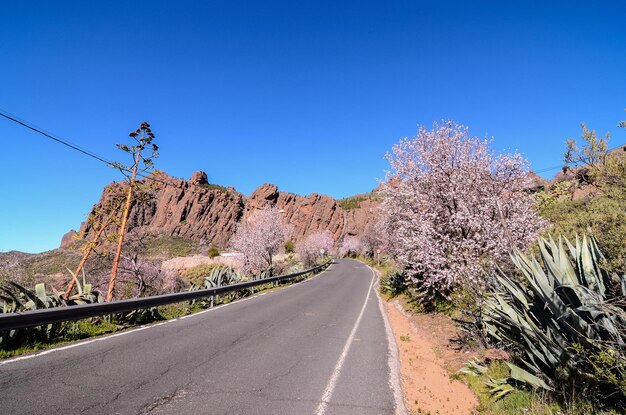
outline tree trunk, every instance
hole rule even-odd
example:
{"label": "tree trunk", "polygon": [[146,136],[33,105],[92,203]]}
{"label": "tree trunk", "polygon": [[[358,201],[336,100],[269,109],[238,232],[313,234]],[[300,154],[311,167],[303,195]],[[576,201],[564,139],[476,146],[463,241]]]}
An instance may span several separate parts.
{"label": "tree trunk", "polygon": [[132,174],[127,195],[126,203],[118,233],[118,240],[116,253],[114,259],[106,297],[106,301],[110,301],[113,297],[118,269],[126,228],[126,226],[129,215],[132,202],[133,189],[135,182],[140,159],[141,150],[138,150],[132,172]]}
{"label": "tree trunk", "polygon": [[109,215],[104,223],[102,223],[101,227],[96,233],[92,241],[88,245],[81,260],[74,273],[74,276],[70,282],[65,292],[65,300],[69,297],[74,287],[79,274],[83,268],[88,258],[97,245],[98,241],[105,230],[108,226],[111,221],[111,215]]}

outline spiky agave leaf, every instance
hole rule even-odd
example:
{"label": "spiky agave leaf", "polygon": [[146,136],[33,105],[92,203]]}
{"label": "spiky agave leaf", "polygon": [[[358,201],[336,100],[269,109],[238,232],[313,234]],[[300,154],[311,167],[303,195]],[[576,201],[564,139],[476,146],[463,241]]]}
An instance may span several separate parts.
{"label": "spiky agave leaf", "polygon": [[505,362],[510,369],[510,378],[514,379],[517,381],[525,383],[534,387],[541,388],[548,390],[553,390],[545,381],[529,372],[511,363]]}
{"label": "spiky agave leaf", "polygon": [[502,398],[514,390],[513,386],[508,383],[508,378],[500,378],[496,379],[492,378],[489,378],[484,382],[489,392],[493,398],[497,400]]}
{"label": "spiky agave leaf", "polygon": [[479,376],[485,374],[489,369],[485,366],[480,364],[478,359],[474,358],[466,363],[458,372],[464,374],[472,376]]}
{"label": "spiky agave leaf", "polygon": [[[66,268],[70,274],[71,275],[76,287],[78,294],[82,294],[83,292],[83,290],[74,272],[72,271],[67,267]],[[83,278],[84,276],[84,269],[83,271]],[[84,278],[83,281],[84,283]]]}
{"label": "spiky agave leaf", "polygon": [[525,368],[511,369],[515,377],[531,379],[535,386],[550,387],[544,380],[553,378],[558,368],[573,372],[581,372],[581,358],[572,345],[579,345],[589,351],[597,351],[601,346],[624,345],[626,338],[622,329],[626,320],[626,313],[623,307],[613,303],[624,296],[626,286],[624,275],[609,274],[599,265],[604,259],[595,239],[584,236],[572,243],[565,238],[559,238],[558,242],[551,238],[539,240],[541,262],[518,251],[512,255],[513,263],[520,272],[520,278],[510,277],[501,271],[494,274],[499,286],[485,303],[485,327],[489,334],[498,340],[512,345],[518,355],[518,359]]}

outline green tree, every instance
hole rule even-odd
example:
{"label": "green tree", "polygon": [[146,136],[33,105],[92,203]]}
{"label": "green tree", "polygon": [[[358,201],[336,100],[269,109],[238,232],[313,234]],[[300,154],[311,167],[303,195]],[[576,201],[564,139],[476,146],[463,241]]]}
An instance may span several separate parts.
{"label": "green tree", "polygon": [[597,138],[595,131],[587,129],[582,123],[584,144],[579,148],[572,140],[567,140],[566,162],[585,169],[585,175],[593,186],[582,187],[589,190],[580,197],[574,198],[574,192],[579,186],[574,182],[564,182],[554,185],[545,192],[538,194],[540,214],[549,220],[553,225],[549,232],[556,235],[562,235],[574,240],[576,235],[589,231],[596,237],[601,248],[608,258],[603,265],[613,271],[622,270],[626,268],[626,199],[626,152],[618,149],[608,152],[608,134],[602,139]]}
{"label": "green tree", "polygon": [[595,130],[589,130],[584,122],[581,124],[582,130],[582,139],[586,144],[579,148],[575,139],[566,139],[566,151],[564,155],[564,161],[569,166],[576,167],[585,166],[583,167],[593,168],[604,161],[608,148],[608,142],[611,136],[608,132],[604,138],[598,138]]}

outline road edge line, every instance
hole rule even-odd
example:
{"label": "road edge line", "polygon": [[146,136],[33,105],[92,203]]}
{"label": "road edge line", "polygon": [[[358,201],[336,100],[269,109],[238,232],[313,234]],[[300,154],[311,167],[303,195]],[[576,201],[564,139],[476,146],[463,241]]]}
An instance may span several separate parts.
{"label": "road edge line", "polygon": [[[407,410],[405,405],[403,392],[401,384],[400,367],[401,363],[399,357],[398,346],[387,315],[383,301],[378,290],[379,286],[379,278],[376,278],[376,283],[374,287],[379,307],[383,320],[388,342],[388,365],[390,370],[389,377],[389,381],[393,394],[395,402],[395,415],[407,415]],[[378,277],[378,273],[371,267],[367,265],[375,276]]]}

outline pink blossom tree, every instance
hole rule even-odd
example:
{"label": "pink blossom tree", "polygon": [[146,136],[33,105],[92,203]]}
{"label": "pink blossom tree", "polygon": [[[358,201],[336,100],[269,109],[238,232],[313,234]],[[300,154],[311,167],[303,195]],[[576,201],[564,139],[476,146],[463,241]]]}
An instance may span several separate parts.
{"label": "pink blossom tree", "polygon": [[483,284],[486,273],[497,262],[507,258],[510,250],[526,248],[544,225],[533,207],[533,196],[524,191],[527,187],[528,163],[518,154],[496,155],[491,151],[487,140],[469,136],[467,128],[449,121],[427,130],[421,126],[415,139],[402,139],[386,157],[392,167],[383,186],[384,197],[380,226],[386,249],[405,269],[410,281],[432,291],[445,294],[461,284]]}
{"label": "pink blossom tree", "polygon": [[367,225],[364,231],[360,236],[360,240],[362,244],[362,251],[367,257],[373,258],[378,250],[381,248],[382,242],[380,229],[380,222],[378,219],[375,223]]}
{"label": "pink blossom tree", "polygon": [[232,248],[243,255],[242,271],[245,273],[254,273],[262,271],[272,266],[273,258],[289,235],[289,228],[282,223],[281,213],[275,207],[270,207],[256,212],[247,221],[240,224],[232,238],[230,243]]}
{"label": "pink blossom tree", "polygon": [[346,236],[344,239],[342,244],[339,250],[339,255],[343,257],[348,256],[355,256],[361,254],[363,250],[363,245],[360,239],[354,236]]}
{"label": "pink blossom tree", "polygon": [[328,254],[334,246],[334,239],[330,232],[326,230],[311,234],[302,242],[296,246],[296,252],[299,256],[301,261],[307,266],[313,265],[324,254]]}

